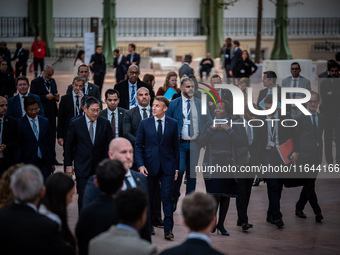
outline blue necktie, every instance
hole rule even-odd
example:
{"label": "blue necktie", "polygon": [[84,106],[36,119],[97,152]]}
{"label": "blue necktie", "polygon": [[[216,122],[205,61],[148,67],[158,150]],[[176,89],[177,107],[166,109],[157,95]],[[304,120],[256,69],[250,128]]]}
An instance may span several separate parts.
{"label": "blue necktie", "polygon": [[158,119],[160,120],[157,120],[159,124],[158,125],[158,131],[157,129],[158,133],[157,131],[158,135],[158,138],[160,142],[162,138],[162,120]]}
{"label": "blue necktie", "polygon": [[135,106],[136,102],[135,93],[135,85],[132,85],[131,100],[131,105],[134,106]]}
{"label": "blue necktie", "polygon": [[[37,126],[34,119],[30,120],[32,121],[33,131],[35,136],[37,140],[38,142],[39,140],[39,133],[37,127]],[[37,154],[39,158],[43,158],[42,157],[41,151],[38,145],[38,149]]]}
{"label": "blue necktie", "polygon": [[188,136],[191,137],[194,135],[194,130],[192,120],[192,116],[190,106],[190,100],[187,100],[187,120],[191,121],[190,122],[190,124],[188,124]]}
{"label": "blue necktie", "polygon": [[132,186],[130,182],[129,181],[127,176],[125,176],[125,180],[126,188],[132,188]]}

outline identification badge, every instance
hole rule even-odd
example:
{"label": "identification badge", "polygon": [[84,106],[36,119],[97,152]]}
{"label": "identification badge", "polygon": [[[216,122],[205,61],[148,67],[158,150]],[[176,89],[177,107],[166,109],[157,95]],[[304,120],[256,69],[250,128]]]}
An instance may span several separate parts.
{"label": "identification badge", "polygon": [[240,73],[245,73],[245,71],[246,70],[242,69],[241,68]]}
{"label": "identification badge", "polygon": [[268,146],[271,147],[275,147],[275,143],[273,141],[269,141]]}
{"label": "identification badge", "polygon": [[190,120],[185,119],[184,121],[184,125],[189,125],[190,124]]}
{"label": "identification badge", "polygon": [[225,58],[228,59],[229,59],[229,54],[225,54]]}

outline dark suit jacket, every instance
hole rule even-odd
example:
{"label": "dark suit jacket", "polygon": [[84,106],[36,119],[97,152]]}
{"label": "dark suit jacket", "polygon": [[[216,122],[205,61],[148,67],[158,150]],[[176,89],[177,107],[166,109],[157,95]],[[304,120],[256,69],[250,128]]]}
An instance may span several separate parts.
{"label": "dark suit jacket", "polygon": [[190,238],[180,245],[167,249],[160,253],[160,255],[185,255],[189,254],[202,255],[222,255],[224,254],[214,249],[205,241],[200,239]]}
{"label": "dark suit jacket", "polygon": [[108,150],[110,141],[113,139],[113,134],[110,122],[106,119],[99,116],[97,120],[97,124],[95,132],[95,140],[94,144],[92,144],[84,115],[71,121],[67,135],[67,140],[65,148],[65,166],[72,166],[72,162],[74,161],[75,174],[80,177],[87,178],[94,173],[96,167],[103,159],[107,157]]}
{"label": "dark suit jacket", "polygon": [[[268,88],[266,88],[261,90],[260,90],[257,102],[258,109],[262,110],[263,109],[260,105],[260,102],[266,97],[268,92]],[[277,90],[278,102],[282,103],[281,102],[281,88],[278,84],[277,86]]]}
{"label": "dark suit jacket", "polygon": [[[7,114],[6,115],[18,120],[19,119],[23,116],[22,108],[21,105],[20,98],[19,94],[9,99],[8,100]],[[43,117],[44,117],[44,110],[40,100],[40,97],[34,94],[28,93],[29,96],[32,96],[38,99],[39,103],[39,109],[40,107],[39,115]]]}
{"label": "dark suit jacket", "polygon": [[4,157],[5,159],[5,163],[7,168],[13,165],[18,162],[18,155],[17,151],[20,145],[21,137],[20,129],[19,128],[18,121],[10,117],[6,116],[4,116],[3,130],[2,135],[2,144],[6,144],[6,148],[3,152]]}
{"label": "dark suit jacket", "polygon": [[65,95],[61,97],[61,100],[59,106],[58,118],[57,131],[57,138],[61,138],[66,139],[67,137],[67,133],[70,122],[70,120],[74,117],[75,117],[73,97],[72,93]]}
{"label": "dark suit jacket", "polygon": [[[231,91],[228,89],[222,89],[221,95],[221,99],[224,100],[228,101],[230,105],[231,109],[232,112],[233,110],[233,97]],[[214,105],[209,105],[208,103],[208,107],[211,116],[215,116],[214,109]],[[209,91],[213,96],[214,98],[217,103],[219,102],[219,100],[215,93],[211,90]],[[208,100],[208,102],[213,102],[212,98],[209,95]],[[216,90],[218,93],[220,89],[216,89]]]}
{"label": "dark suit jacket", "polygon": [[133,55],[133,60],[131,61],[130,62],[131,58],[131,54],[128,54],[126,57],[126,63],[125,61],[127,69],[128,69],[130,65],[133,65],[131,64],[133,63],[131,62],[136,62],[136,65],[139,66],[140,62],[140,55],[135,52],[134,57]]}
{"label": "dark suit jacket", "polygon": [[39,126],[39,139],[38,142],[33,132],[32,128],[26,115],[18,120],[19,125],[21,134],[21,144],[20,159],[22,163],[29,164],[37,164],[38,160],[37,152],[39,147],[42,154],[42,158],[47,168],[49,169],[52,167],[54,160],[52,152],[53,151],[52,146],[52,138],[49,124],[48,119],[44,118],[45,117],[38,116]]}
{"label": "dark suit jacket", "polygon": [[[46,96],[49,93],[44,84],[44,79],[40,76],[31,81],[30,93],[34,94],[40,97],[41,102],[44,110],[45,115],[52,115],[57,116],[57,110],[58,112],[57,105],[57,100],[54,99],[50,100],[47,99]],[[54,95],[58,94],[57,86],[55,81],[52,77],[50,80],[51,88],[51,93]]]}
{"label": "dark suit jacket", "polygon": [[179,76],[181,79],[183,75],[186,74],[187,76],[192,75],[194,75],[194,71],[193,68],[190,67],[189,64],[184,64],[180,67],[179,72]]}
{"label": "dark suit jacket", "polygon": [[242,51],[239,47],[234,53],[232,58],[231,59],[230,66],[230,70],[234,71],[233,72],[233,76],[237,75],[236,74],[235,71],[236,65],[238,61],[241,57],[242,53]]}
{"label": "dark suit jacket", "polygon": [[[135,107],[127,111],[126,112],[124,117],[123,130],[123,136],[128,139],[131,143],[134,148],[135,144],[135,141],[137,133],[140,123],[142,119],[140,114],[139,107]],[[150,107],[150,115],[148,116],[152,116],[152,112]]]}
{"label": "dark suit jacket", "polygon": [[[182,101],[182,97],[180,97],[173,100],[172,101],[171,100],[169,109],[166,111],[166,115],[177,120],[178,128],[178,136],[180,137],[181,135],[183,124]],[[201,112],[201,102],[199,99],[195,98],[194,99],[198,115],[198,121],[199,131],[202,132],[205,125],[208,121],[211,121],[211,117],[208,111],[206,115],[202,115]]]}
{"label": "dark suit jacket", "polygon": [[[123,122],[125,114],[127,110],[122,108],[118,107],[118,133],[119,137],[123,137]],[[105,109],[100,112],[99,116],[101,116],[107,119],[107,109]],[[115,130],[113,130],[113,133],[115,133]]]}
{"label": "dark suit jacket", "polygon": [[[220,49],[219,54],[220,55],[222,55],[222,60],[223,58],[222,65],[223,63],[222,67],[226,69],[227,68],[230,66],[231,58],[230,59],[231,55],[232,44],[228,44],[227,46]],[[227,59],[226,56],[226,55],[228,55]]]}
{"label": "dark suit jacket", "polygon": [[[98,187],[94,185],[94,180],[96,176],[95,174],[88,179],[85,189],[83,201],[83,208],[85,208],[93,203],[98,200],[98,199],[101,195],[101,194]],[[136,183],[137,188],[141,189],[148,194],[148,184],[146,179],[144,175],[138,172],[131,170],[130,171],[131,175],[134,180]],[[148,217],[144,227],[140,230],[140,234],[141,238],[142,238],[150,242],[151,242],[151,226],[150,213],[148,213]]]}
{"label": "dark suit jacket", "polygon": [[[128,79],[127,79],[123,81],[116,84],[115,83],[114,89],[118,90],[120,94],[120,101],[118,105],[118,107],[120,107],[129,110],[129,104],[130,100],[129,89]],[[154,92],[152,89],[151,85],[148,84],[143,82],[138,79],[137,82],[137,87],[136,92],[141,87],[146,87],[149,91],[151,98],[150,104],[152,105],[153,100],[155,96]]]}
{"label": "dark suit jacket", "polygon": [[78,241],[79,249],[79,255],[88,254],[88,249],[89,241],[96,236],[101,233],[108,230],[112,225],[117,225],[119,220],[116,211],[116,207],[115,202],[113,196],[100,194],[95,201],[83,207],[80,213],[75,232]]}
{"label": "dark suit jacket", "polygon": [[297,128],[296,145],[295,151],[300,153],[298,159],[297,163],[304,164],[314,162],[321,164],[322,160],[322,144],[323,146],[322,139],[323,131],[325,127],[325,117],[319,113],[317,113],[318,119],[318,125],[317,132],[315,132],[311,119],[311,116],[307,116],[303,114],[301,114],[296,117],[296,121],[298,122]]}
{"label": "dark suit jacket", "polygon": [[3,254],[15,255],[20,254],[45,255],[49,254],[53,255],[66,254],[75,254],[75,247],[69,246],[62,238],[61,232],[59,230],[59,225],[45,216],[38,213],[28,206],[21,204],[13,204],[8,208],[0,210],[0,223],[1,227],[0,236],[0,253]]}
{"label": "dark suit jacket", "polygon": [[117,83],[124,80],[127,73],[126,61],[128,60],[126,58],[123,54],[121,60],[118,64],[118,58],[115,57],[114,60],[113,65],[115,69],[116,67],[116,79]]}
{"label": "dark suit jacket", "polygon": [[162,166],[164,174],[169,176],[174,175],[175,171],[179,169],[179,147],[178,128],[176,120],[166,116],[165,119],[165,124],[163,136],[161,141],[158,140],[154,117],[153,116],[141,121],[136,137],[135,148],[137,168],[138,170],[141,166],[145,166],[148,172],[149,176],[156,176]]}
{"label": "dark suit jacket", "polygon": [[[320,87],[320,93],[321,99],[320,112],[328,119],[332,119],[336,120],[338,118],[336,117],[340,115],[339,111],[340,103],[339,97],[340,99],[340,78],[331,78],[328,75],[327,79],[325,79],[321,82]],[[327,93],[332,92],[330,95]]]}
{"label": "dark suit jacket", "polygon": [[[101,104],[101,96],[100,91],[98,86],[89,82],[88,81],[88,85],[87,94],[88,96],[92,96],[98,99]],[[66,94],[70,94],[70,93],[72,94],[73,87],[71,83],[67,88]]]}
{"label": "dark suit jacket", "polygon": [[10,60],[14,60],[18,59],[18,62],[16,62],[15,66],[17,70],[20,67],[27,68],[27,62],[29,55],[29,51],[22,48],[21,48],[20,54],[19,51],[20,49],[16,49],[15,53],[14,54],[12,59]]}

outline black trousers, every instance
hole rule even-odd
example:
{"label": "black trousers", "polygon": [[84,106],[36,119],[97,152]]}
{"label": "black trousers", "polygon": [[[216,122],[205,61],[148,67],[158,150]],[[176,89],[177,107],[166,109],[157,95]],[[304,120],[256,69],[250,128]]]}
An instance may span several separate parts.
{"label": "black trousers", "polygon": [[299,199],[296,204],[296,210],[303,210],[308,200],[315,214],[319,214],[321,213],[321,209],[319,205],[317,200],[317,196],[315,192],[315,184],[316,178],[308,178],[310,179],[306,179],[306,183],[303,187],[301,191]]}
{"label": "black trousers", "polygon": [[237,186],[237,193],[236,204],[238,216],[238,222],[242,224],[248,222],[247,210],[250,198],[252,186],[254,178],[240,178],[242,179],[238,179]]}
{"label": "black trousers", "polygon": [[34,64],[34,73],[36,78],[38,74],[38,67],[40,64],[40,72],[42,73],[44,66],[44,58],[34,58],[33,62]]}

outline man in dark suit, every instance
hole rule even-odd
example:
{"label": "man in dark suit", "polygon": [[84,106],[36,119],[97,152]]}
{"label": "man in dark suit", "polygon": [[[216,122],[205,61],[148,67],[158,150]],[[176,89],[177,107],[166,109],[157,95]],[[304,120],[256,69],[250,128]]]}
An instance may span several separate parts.
{"label": "man in dark suit", "polygon": [[[78,76],[80,76],[84,78],[85,80],[85,85],[82,92],[83,92],[84,95],[92,96],[98,99],[101,104],[101,94],[98,86],[89,82],[88,83],[89,74],[90,74],[88,65],[83,64],[78,67]],[[73,89],[73,84],[70,84],[68,87],[66,92],[67,94],[72,93]]]}
{"label": "man in dark suit", "polygon": [[[245,106],[244,116],[238,120],[237,119],[233,125],[234,131],[243,139],[247,145],[246,147],[235,147],[236,153],[237,165],[250,166],[256,166],[260,165],[261,152],[262,146],[263,141],[262,140],[261,128],[255,127],[254,120],[251,125],[247,125],[249,121],[257,118],[257,116],[250,112],[249,108]],[[238,177],[237,184],[237,194],[236,203],[238,216],[237,225],[242,227],[242,230],[245,231],[254,226],[248,222],[247,210],[251,193],[252,186],[255,175],[254,173],[240,173]],[[243,125],[239,125],[238,123],[244,123]]]}
{"label": "man in dark suit", "polygon": [[6,60],[0,60],[0,96],[2,96],[8,99],[12,97],[15,91],[15,81],[14,76],[11,72],[7,71],[7,67],[8,65]]}
{"label": "man in dark suit", "polygon": [[[121,187],[122,190],[126,190],[128,187],[137,188],[141,189],[147,193],[148,191],[148,184],[146,178],[140,173],[136,171],[132,171],[131,167],[133,162],[133,149],[130,143],[127,139],[123,138],[116,138],[111,141],[109,150],[108,155],[111,160],[118,160],[123,163],[125,170],[125,183]],[[83,203],[84,208],[92,203],[97,200],[101,193],[94,183],[96,176],[94,175],[89,178],[89,179],[86,185],[84,196]],[[141,237],[147,241],[151,242],[151,237],[150,232],[151,226],[150,221],[149,210],[147,222],[140,232]]]}
{"label": "man in dark suit", "polygon": [[208,111],[206,116],[201,114],[201,101],[194,97],[194,84],[193,80],[187,77],[183,77],[181,80],[181,89],[182,93],[181,97],[171,101],[169,109],[166,111],[166,115],[177,120],[178,130],[178,137],[180,141],[180,164],[178,177],[174,185],[173,200],[174,212],[176,209],[177,202],[180,196],[180,189],[184,172],[186,173],[186,195],[194,191],[195,191],[196,184],[195,167],[198,161],[199,153],[199,146],[197,142],[201,131],[207,122],[212,120]]}
{"label": "man in dark suit", "polygon": [[160,180],[161,184],[161,195],[163,207],[164,219],[164,235],[165,239],[175,238],[172,232],[174,221],[173,223],[172,196],[174,180],[177,180],[179,165],[179,145],[177,121],[164,115],[169,106],[169,101],[163,96],[159,96],[154,99],[152,110],[153,110],[153,117],[148,118],[141,121],[136,138],[135,149],[136,147],[136,157],[137,167],[140,172],[146,176],[149,184],[150,207],[151,215],[154,210],[154,206],[153,202],[155,197],[155,193]]}
{"label": "man in dark suit", "polygon": [[[261,149],[262,155],[262,164],[268,166],[276,166],[284,164],[278,152],[277,148],[292,138],[293,144],[296,142],[296,132],[294,126],[295,122],[284,119],[293,119],[288,112],[286,116],[280,115],[280,110],[275,107],[275,110],[272,114],[264,116],[260,116],[260,119],[264,122],[261,140],[264,141]],[[269,203],[267,214],[267,222],[274,224],[279,228],[285,225],[282,220],[282,214],[280,210],[280,201],[283,184],[282,176],[276,173],[270,173],[265,176],[266,180]],[[266,111],[267,110],[272,108],[273,102],[272,95],[267,95],[264,101]],[[296,161],[297,157],[291,157],[291,161]],[[290,127],[281,126],[286,125]]]}
{"label": "man in dark suit", "polygon": [[27,77],[23,76],[20,76],[16,78],[16,86],[18,93],[17,95],[13,97],[8,100],[8,104],[7,115],[17,120],[24,116],[26,113],[24,109],[24,97],[29,95],[34,97],[38,99],[39,103],[39,115],[43,117],[44,117],[44,112],[43,107],[40,100],[40,97],[34,94],[30,93],[28,93],[29,87],[29,81]]}
{"label": "man in dark suit", "polygon": [[[75,119],[70,122],[65,149],[65,154],[66,173],[71,176],[75,173],[77,180],[77,190],[79,195],[78,200],[78,206],[79,212],[82,207],[82,203],[84,191],[88,178],[93,175],[96,168],[100,161],[106,157],[108,150],[110,141],[113,139],[113,134],[110,122],[106,119],[99,116],[100,109],[99,102],[96,98],[91,97],[86,100],[84,109],[85,115]],[[74,160],[74,168],[71,166]]]}
{"label": "man in dark suit", "polygon": [[16,78],[20,76],[21,73],[24,76],[26,76],[27,70],[27,62],[29,55],[29,54],[28,50],[23,49],[21,41],[16,43],[16,48],[17,48],[13,56],[12,61],[15,60],[16,62],[15,66]]}
{"label": "man in dark suit", "polygon": [[10,187],[14,197],[15,201],[10,207],[0,211],[0,223],[1,227],[0,236],[0,250],[1,254],[46,254],[57,255],[62,254],[69,255],[76,254],[75,247],[67,244],[63,239],[58,224],[47,217],[38,213],[38,207],[45,193],[43,178],[38,168],[32,165],[28,165],[20,168],[11,176],[11,182]]}
{"label": "man in dark suit", "polygon": [[100,95],[101,95],[102,88],[106,71],[106,66],[105,57],[102,53],[102,46],[98,45],[97,45],[95,50],[95,54],[92,55],[90,61],[90,67],[93,74],[94,83],[99,87]]}
{"label": "man in dark suit", "polygon": [[116,83],[120,82],[126,79],[127,69],[126,64],[126,57],[122,54],[119,53],[119,49],[118,48],[113,51],[114,57],[115,55],[113,64],[109,65],[113,68],[116,68]]}
{"label": "man in dark suit", "polygon": [[215,228],[216,220],[215,212],[216,208],[216,202],[210,195],[198,192],[197,193],[193,193],[183,199],[182,210],[183,215],[185,224],[189,229],[189,235],[187,240],[183,243],[177,246],[167,249],[160,253],[160,255],[184,255],[188,254],[203,255],[209,254],[210,255],[222,255],[222,253],[218,251],[211,247],[211,239],[210,241],[211,229]]}
{"label": "man in dark suit", "polygon": [[239,47],[240,45],[239,41],[235,40],[234,40],[232,44],[232,50],[230,65],[229,76],[230,74],[233,78],[233,83],[235,84],[236,73],[236,69],[237,63],[241,57],[242,53],[242,51]]}
{"label": "man in dark suit", "polygon": [[120,161],[116,160],[105,159],[100,162],[96,169],[96,175],[93,181],[95,185],[99,189],[100,193],[93,202],[84,207],[83,208],[80,213],[75,232],[78,242],[80,255],[87,255],[89,242],[91,239],[103,232],[108,230],[112,225],[116,225],[118,222],[118,217],[116,212],[116,208],[114,200],[114,196],[120,189],[122,187],[125,176],[125,170],[123,165]]}
{"label": "man in dark suit", "polygon": [[[81,105],[81,100],[84,95],[82,92],[85,84],[85,79],[80,76],[76,76],[73,80],[72,84],[73,88],[72,93],[67,94],[61,97],[61,101],[59,107],[58,116],[57,137],[58,145],[63,146],[64,154],[65,152],[65,147],[67,138],[67,134],[71,119],[78,115],[82,112]],[[66,166],[64,163],[64,171]]]}
{"label": "man in dark suit", "polygon": [[[322,136],[325,125],[325,120],[324,116],[318,113],[317,110],[319,105],[320,97],[318,93],[311,91],[311,99],[306,103],[308,111],[312,114],[311,116],[300,114],[296,119],[297,123],[297,135],[295,153],[298,157],[297,164],[303,167],[306,163],[310,169],[313,165],[316,170],[322,162]],[[320,222],[323,218],[320,207],[317,200],[317,196],[315,192],[315,183],[318,172],[312,172],[308,176],[301,191],[299,199],[296,204],[296,209],[295,214],[301,218],[306,218],[306,215],[302,212],[307,202],[309,202],[316,216],[315,217],[316,222]]]}
{"label": "man in dark suit", "polygon": [[[56,137],[56,118],[58,114],[57,102],[59,101],[59,94],[57,89],[57,85],[55,81],[52,77],[54,73],[54,68],[50,65],[46,65],[43,70],[42,75],[32,80],[31,84],[30,93],[34,94],[39,96],[44,110],[45,117],[48,119],[50,127],[52,138],[53,157],[56,157],[55,149]],[[60,165],[55,159],[54,164]]]}
{"label": "man in dark suit", "polygon": [[336,132],[336,128],[337,122],[340,117],[339,109],[340,97],[340,77],[339,73],[340,67],[337,62],[331,62],[328,66],[328,77],[321,82],[320,87],[321,102],[320,109],[320,113],[325,116],[325,121],[324,144],[326,161],[329,165],[334,163],[333,154],[333,139]]}
{"label": "man in dark suit", "polygon": [[126,60],[125,64],[127,68],[128,69],[131,65],[135,65],[139,67],[140,61],[140,55],[135,52],[136,48],[135,44],[129,44],[128,46],[128,50],[129,54],[126,56]]}
{"label": "man in dark suit", "polygon": [[189,55],[185,55],[184,60],[184,64],[180,67],[179,72],[179,76],[181,79],[184,74],[188,76],[190,75],[194,75],[194,71],[193,68],[190,67],[190,63],[192,62],[192,56],[188,54]]}
{"label": "man in dark suit", "polygon": [[199,68],[200,75],[201,82],[203,78],[203,72],[207,73],[206,74],[206,78],[207,80],[209,76],[212,68],[214,67],[214,62],[211,56],[210,52],[207,52],[206,54],[206,58],[203,58],[201,62],[200,63],[200,70]]}
{"label": "man in dark suit", "polygon": [[152,89],[151,85],[148,84],[141,81],[138,77],[140,73],[137,65],[131,65],[128,70],[127,75],[128,75],[128,79],[114,85],[116,86],[113,88],[120,92],[120,101],[118,105],[118,107],[120,107],[128,110],[133,108],[137,106],[136,93],[137,90],[141,87],[146,87],[149,91],[151,98],[151,105],[152,103],[155,95]]}
{"label": "man in dark suit", "polygon": [[[301,69],[300,64],[297,62],[293,62],[291,65],[291,72],[292,76],[290,76],[282,80],[282,87],[302,88],[306,89],[310,91],[311,89],[311,85],[310,80],[300,75]],[[295,105],[291,105],[291,116],[294,118],[298,116],[301,112]],[[290,93],[288,98],[301,98],[305,97],[305,95],[300,93]]]}
{"label": "man in dark suit", "polygon": [[228,85],[229,84],[231,83],[231,79],[229,78],[233,77],[229,74],[231,59],[232,43],[232,39],[228,37],[226,40],[225,44],[222,46],[219,52],[219,55],[222,55],[222,59],[223,59],[222,63],[222,67],[224,70],[224,81],[226,81]]}
{"label": "man in dark suit", "polygon": [[27,96],[24,100],[24,104],[26,115],[19,119],[18,121],[20,129],[21,137],[20,162],[27,164],[33,164],[37,166],[41,171],[43,175],[45,180],[53,173],[55,169],[52,142],[50,127],[47,119],[38,115],[39,110],[38,101],[35,97],[31,96]]}
{"label": "man in dark suit", "polygon": [[113,134],[114,138],[117,137],[122,137],[123,135],[123,124],[124,116],[127,110],[116,106],[118,106],[120,99],[120,96],[118,91],[114,89],[108,89],[105,93],[105,103],[107,104],[107,108],[106,109],[101,111],[99,115],[109,120],[112,128],[113,130]]}
{"label": "man in dark suit", "polygon": [[[267,88],[261,90],[258,97],[257,104],[258,109],[265,109],[265,106],[263,101],[267,95],[273,94],[273,89],[274,87],[277,88],[277,94],[278,102],[281,103],[281,87],[278,85],[276,83],[277,76],[275,72],[271,71],[267,71],[263,73],[263,77],[262,81],[264,86],[265,87]],[[288,112],[288,107],[287,110]]]}
{"label": "man in dark suit", "polygon": [[17,154],[17,150],[20,144],[20,133],[18,124],[17,120],[10,117],[6,116],[7,106],[7,101],[4,97],[0,96],[0,179],[2,174],[6,170],[11,166],[18,162]]}

